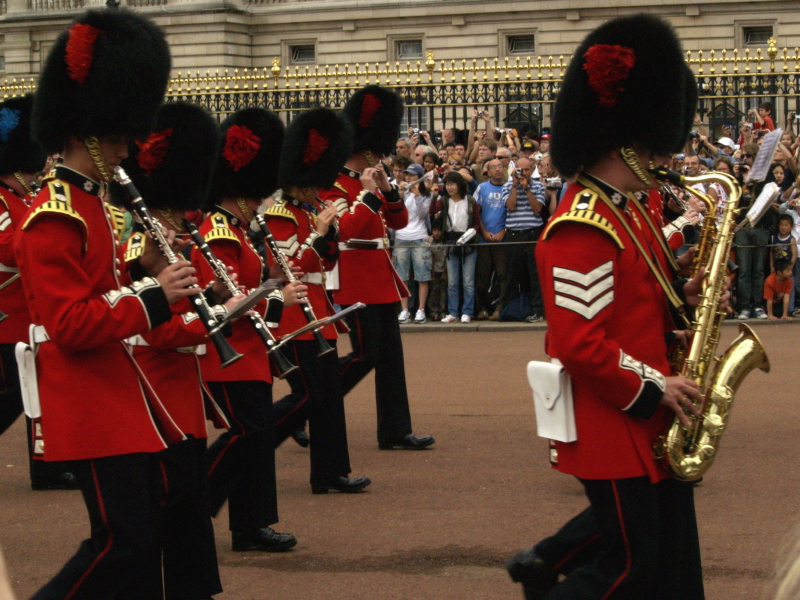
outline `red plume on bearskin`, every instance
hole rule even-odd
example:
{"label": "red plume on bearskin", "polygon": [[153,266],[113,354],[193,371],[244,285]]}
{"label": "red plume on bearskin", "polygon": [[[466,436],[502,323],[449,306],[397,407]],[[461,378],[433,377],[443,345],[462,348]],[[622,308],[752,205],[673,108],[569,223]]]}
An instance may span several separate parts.
{"label": "red plume on bearskin", "polygon": [[69,76],[81,86],[85,83],[92,65],[95,42],[102,31],[88,24],[76,23],[69,30],[69,35],[66,46],[65,60]]}
{"label": "red plume on bearskin", "polygon": [[597,93],[600,104],[608,108],[613,107],[616,102],[618,94],[624,90],[622,83],[628,76],[636,61],[634,50],[616,45],[598,44],[589,48],[584,55],[585,61],[583,68],[587,73],[590,87]]}
{"label": "red plume on bearskin", "polygon": [[150,175],[152,171],[159,169],[162,165],[167,155],[169,148],[169,141],[174,129],[170,128],[165,130],[153,132],[144,143],[136,142],[139,147],[138,162],[140,167],[146,175]]}
{"label": "red plume on bearskin", "polygon": [[373,123],[373,118],[378,110],[383,105],[379,98],[372,94],[365,94],[358,123],[361,127],[368,127]]}
{"label": "red plume on bearskin", "polygon": [[225,142],[222,152],[222,155],[234,171],[238,171],[242,168],[248,166],[257,155],[261,147],[261,139],[254,134],[252,130],[246,127],[238,125],[232,125],[226,133]]}
{"label": "red plume on bearskin", "polygon": [[330,140],[321,134],[315,129],[309,129],[308,143],[303,153],[303,164],[309,167],[317,163],[321,157],[329,147]]}

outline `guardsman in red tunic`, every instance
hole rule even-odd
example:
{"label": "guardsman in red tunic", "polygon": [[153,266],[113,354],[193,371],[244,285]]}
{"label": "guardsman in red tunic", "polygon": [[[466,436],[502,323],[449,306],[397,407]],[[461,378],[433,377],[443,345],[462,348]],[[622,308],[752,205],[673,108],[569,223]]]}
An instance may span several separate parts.
{"label": "guardsman in red tunic", "polygon": [[397,317],[401,298],[408,296],[408,291],[393,267],[387,228],[400,229],[407,225],[408,215],[403,199],[389,181],[379,160],[393,149],[403,113],[402,99],[394,92],[376,85],[371,85],[355,92],[342,111],[354,128],[353,152],[333,186],[320,194],[320,198],[337,209],[340,236],[339,285],[334,294],[335,303],[346,306],[362,301],[367,307],[345,318],[350,330],[352,353],[340,359],[342,391],[345,396],[374,368],[375,378],[379,448],[387,450],[398,448],[417,450],[429,447],[436,440],[431,436],[416,437],[413,433],[406,384],[402,343]]}
{"label": "guardsman in red tunic", "polygon": [[[12,425],[23,411],[21,391],[15,352],[16,342],[27,341],[31,320],[14,255],[14,235],[35,195],[32,187],[47,160],[46,151],[30,137],[30,121],[33,95],[8,99],[0,105],[0,309],[4,316],[0,318],[0,360],[2,364],[0,377],[0,434]],[[33,439],[42,435],[33,435],[32,428],[40,426],[28,418],[28,431],[31,485],[34,490],[76,487],[74,477],[62,463],[50,463],[33,459]]]}
{"label": "guardsman in red tunic", "polygon": [[[313,317],[320,319],[334,314],[325,287],[326,272],[334,267],[338,253],[338,232],[335,207],[325,207],[317,198],[318,190],[330,187],[352,150],[352,133],[348,124],[329,109],[319,108],[307,112],[294,119],[287,130],[281,154],[278,183],[283,191],[282,198],[266,211],[265,216],[279,250],[303,272]],[[349,493],[361,491],[372,482],[366,477],[349,478],[350,468],[343,395],[341,391],[336,344],[338,334],[335,325],[328,325],[321,333],[333,349],[323,354],[311,331],[289,341],[289,357],[299,368],[287,376],[292,389],[290,394],[274,404],[276,419],[276,442],[280,444],[308,419],[310,432],[311,483],[312,493],[323,494],[331,490]],[[303,312],[304,308],[298,305],[285,310],[278,331],[279,337],[290,333],[309,323]]]}
{"label": "guardsman in red tunic", "polygon": [[[577,442],[555,442],[550,456],[557,469],[578,478],[586,490],[597,539],[592,541],[593,551],[558,584],[557,572],[565,570],[552,553],[588,512],[578,516],[557,535],[514,557],[506,564],[513,580],[523,584],[527,598],[565,599],[638,598],[701,600],[704,596],[692,484],[672,479],[653,455],[653,446],[676,415],[688,424],[687,412],[697,412],[687,396],[700,399],[696,383],[680,376],[671,376],[667,357],[667,335],[679,325],[670,316],[697,302],[701,279],[672,282],[658,230],[633,193],[659,186],[643,165],[662,165],[686,142],[696,99],[696,82],[684,62],[678,39],[667,23],[653,16],[638,15],[610,21],[589,35],[575,53],[555,105],[552,127],[552,159],[559,172],[568,177],[577,176],[548,226],[536,251],[548,319],[547,354],[563,364],[572,381]],[[586,128],[597,132],[595,145],[585,143]]]}
{"label": "guardsman in red tunic", "polygon": [[[159,454],[165,485],[163,558],[165,598],[175,600],[208,598],[222,591],[219,576],[213,528],[209,510],[206,460],[207,418],[218,427],[227,427],[227,421],[202,380],[198,355],[205,352],[209,332],[187,298],[171,305],[172,317],[169,322],[129,339],[135,358],[168,411],[187,439],[171,445]],[[145,142],[131,146],[131,156],[121,164],[143,197],[165,234],[186,235],[182,222],[186,212],[198,210],[208,193],[216,158],[218,127],[216,120],[200,106],[180,102],[163,104],[157,113],[153,131]],[[124,256],[130,276],[137,281],[144,276],[140,263],[146,244],[144,229],[139,223],[134,223],[134,232],[126,243]],[[112,182],[111,190],[114,195],[118,184]]]}
{"label": "guardsman in red tunic", "polygon": [[[207,455],[209,473],[211,513],[215,516],[227,499],[229,504],[229,523],[235,551],[257,550],[271,552],[285,551],[296,545],[295,536],[275,532],[270,526],[278,521],[275,464],[274,422],[272,410],[272,376],[266,347],[248,318],[233,323],[230,344],[245,357],[221,370],[219,356],[212,346],[201,359],[203,376],[216,400],[226,414],[231,427],[212,444]],[[266,264],[251,242],[248,232],[253,213],[276,188],[277,169],[283,135],[283,124],[276,115],[263,109],[253,108],[239,111],[223,122],[219,154],[208,208],[211,212],[199,229],[215,256],[238,276],[238,284],[246,289],[257,288],[263,281]],[[268,324],[278,325],[283,307],[280,291],[275,291],[277,298],[258,304],[256,309]],[[192,259],[203,285],[216,279],[213,271],[196,246],[192,251]],[[282,291],[287,306],[306,294],[306,285],[298,282],[286,286]]]}
{"label": "guardsman in red tunic", "polygon": [[146,137],[155,112],[162,102],[170,71],[170,55],[163,32],[148,19],[124,10],[94,10],[81,14],[55,42],[42,71],[32,113],[32,135],[50,152],[60,152],[64,161],[50,174],[15,234],[16,258],[32,319],[31,348],[24,358],[30,379],[29,399],[35,399],[38,384],[44,460],[69,460],[86,502],[92,533],[60,572],[33,597],[38,599],[161,598],[161,485],[157,453],[184,437],[138,367],[124,339],[146,332],[171,319],[170,304],[196,292],[186,288],[196,282],[190,263],[182,261],[164,268],[159,274],[125,286],[115,227],[102,197],[114,167],[127,156],[129,140]]}

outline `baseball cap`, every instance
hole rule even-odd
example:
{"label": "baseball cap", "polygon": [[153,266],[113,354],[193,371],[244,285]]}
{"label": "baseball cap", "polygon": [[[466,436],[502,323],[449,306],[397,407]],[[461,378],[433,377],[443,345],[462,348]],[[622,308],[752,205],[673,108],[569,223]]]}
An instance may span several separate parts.
{"label": "baseball cap", "polygon": [[733,150],[739,149],[739,146],[735,144],[731,138],[727,137],[720,137],[715,143],[719,145],[727,147]]}
{"label": "baseball cap", "polygon": [[416,163],[412,163],[404,172],[413,174],[420,177],[424,174],[424,170],[422,166]]}
{"label": "baseball cap", "polygon": [[526,141],[522,143],[521,148],[523,150],[534,150],[535,148],[534,144],[530,141]]}
{"label": "baseball cap", "polygon": [[549,140],[551,136],[550,135],[549,133],[546,133],[542,135],[540,139],[543,140]]}

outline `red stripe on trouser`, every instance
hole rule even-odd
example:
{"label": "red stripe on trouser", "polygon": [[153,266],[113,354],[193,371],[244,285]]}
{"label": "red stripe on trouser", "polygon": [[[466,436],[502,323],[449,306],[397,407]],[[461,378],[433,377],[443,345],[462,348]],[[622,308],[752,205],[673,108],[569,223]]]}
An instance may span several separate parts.
{"label": "red stripe on trouser", "polygon": [[108,540],[106,546],[100,553],[87,570],[70,591],[64,599],[69,600],[77,591],[99,562],[110,550],[113,544],[113,532],[110,527],[108,521],[97,475],[94,461],[90,461],[93,480],[101,517],[103,523],[108,531]]}
{"label": "red stripe on trouser", "polygon": [[159,465],[162,477],[163,489],[163,497],[160,504],[163,506],[166,504],[167,499],[169,496],[169,481],[167,471],[163,461],[159,460]]}
{"label": "red stripe on trouser", "polygon": [[364,352],[364,347],[362,335],[362,329],[360,319],[357,313],[354,316],[356,322],[356,326],[357,336],[359,343],[359,354],[354,359],[347,363],[344,369],[342,370],[341,375],[345,373],[353,363],[358,361],[363,360]]}
{"label": "red stripe on trouser", "polygon": [[553,570],[555,572],[559,572],[559,571],[565,563],[569,561],[572,557],[590,544],[597,540],[601,536],[598,534],[596,534],[589,539],[581,544],[571,552],[554,567]]}
{"label": "red stripe on trouser", "polygon": [[628,575],[630,572],[632,560],[631,555],[631,551],[625,527],[624,519],[618,491],[616,481],[611,481],[614,493],[615,501],[621,532],[625,546],[626,554],[626,568],[620,576],[602,598],[601,600],[606,600],[617,588]]}
{"label": "red stripe on trouser", "polygon": [[297,347],[293,345],[294,356],[295,358],[294,364],[298,367],[298,372],[300,375],[306,392],[305,394],[295,408],[274,424],[277,426],[281,424],[303,406],[308,400],[310,395],[308,386],[301,362],[297,351]]}
{"label": "red stripe on trouser", "polygon": [[[232,446],[235,441],[239,439],[243,435],[233,435],[226,445],[220,452],[215,461],[209,466],[208,475],[210,476],[228,449]],[[244,432],[244,428],[241,422],[237,419],[235,419],[235,414],[233,411],[227,391],[226,385],[222,384],[222,387],[225,400],[225,404],[232,419],[236,421],[241,431]]]}

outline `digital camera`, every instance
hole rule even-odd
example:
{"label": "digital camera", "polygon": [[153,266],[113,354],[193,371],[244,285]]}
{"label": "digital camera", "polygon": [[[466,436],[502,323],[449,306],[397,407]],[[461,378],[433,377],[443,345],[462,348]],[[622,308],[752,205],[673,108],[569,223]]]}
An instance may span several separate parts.
{"label": "digital camera", "polygon": [[553,177],[551,178],[546,178],[546,189],[560,189],[563,184],[559,177]]}

